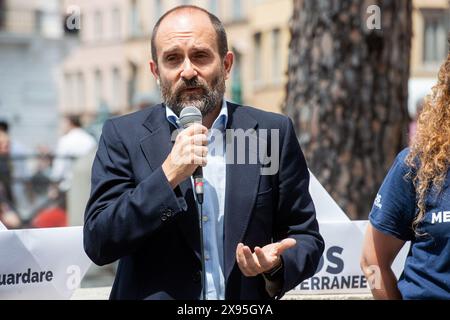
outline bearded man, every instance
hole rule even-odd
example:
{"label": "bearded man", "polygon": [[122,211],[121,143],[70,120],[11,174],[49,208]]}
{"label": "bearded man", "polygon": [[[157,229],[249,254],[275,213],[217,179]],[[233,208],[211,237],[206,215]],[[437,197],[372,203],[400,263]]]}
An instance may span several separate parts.
{"label": "bearded man", "polygon": [[[204,298],[212,300],[235,299],[255,300],[280,298],[305,279],[313,275],[318,265],[324,245],[315,216],[315,208],[309,193],[309,173],[291,121],[287,117],[232,103],[225,100],[225,82],[231,72],[234,56],[228,49],[226,32],[220,20],[206,10],[193,6],[180,6],[169,11],[160,18],[153,29],[151,71],[160,87],[163,103],[139,112],[110,120],[105,123],[93,169],[91,196],[85,212],[84,243],[86,253],[96,264],[101,265],[120,260],[110,299],[170,299],[193,300]],[[178,131],[180,114],[185,107],[196,107],[202,112],[203,122]],[[201,223],[191,176],[199,166],[203,166],[204,198]],[[250,140],[257,141],[256,149],[233,143],[240,137],[236,132],[244,132]],[[266,170],[270,153],[272,170]],[[249,160],[260,154],[266,154],[257,161]]]}

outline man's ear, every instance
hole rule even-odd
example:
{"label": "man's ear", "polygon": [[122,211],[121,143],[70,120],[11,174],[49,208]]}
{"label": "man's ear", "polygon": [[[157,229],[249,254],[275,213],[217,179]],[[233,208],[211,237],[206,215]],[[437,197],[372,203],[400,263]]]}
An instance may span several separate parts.
{"label": "man's ear", "polygon": [[159,86],[159,70],[156,62],[153,59],[149,61],[150,69],[152,73],[155,78],[155,79]]}
{"label": "man's ear", "polygon": [[224,67],[226,74],[226,75],[225,79],[228,80],[230,75],[231,71],[234,61],[234,56],[233,52],[229,51],[228,51],[224,59],[223,64],[224,62]]}

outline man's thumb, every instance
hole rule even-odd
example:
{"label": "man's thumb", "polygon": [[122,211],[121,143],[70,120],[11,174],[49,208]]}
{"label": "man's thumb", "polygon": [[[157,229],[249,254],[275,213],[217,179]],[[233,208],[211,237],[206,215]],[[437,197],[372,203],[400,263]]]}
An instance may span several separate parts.
{"label": "man's thumb", "polygon": [[296,244],[296,240],[292,238],[287,238],[279,242],[278,251],[278,253],[279,255],[283,253],[286,250],[295,246]]}

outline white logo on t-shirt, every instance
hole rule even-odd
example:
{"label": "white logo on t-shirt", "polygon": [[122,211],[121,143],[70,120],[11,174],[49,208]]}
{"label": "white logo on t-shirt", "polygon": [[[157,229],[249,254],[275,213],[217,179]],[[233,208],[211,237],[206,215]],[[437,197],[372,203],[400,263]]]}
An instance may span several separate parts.
{"label": "white logo on t-shirt", "polygon": [[382,209],[382,205],[381,200],[382,202],[382,196],[379,194],[378,193],[374,202],[374,206],[379,207],[377,208]]}
{"label": "white logo on t-shirt", "polygon": [[432,213],[432,217],[431,222],[432,224],[441,223],[445,223],[450,222],[450,211],[440,211],[442,212]]}

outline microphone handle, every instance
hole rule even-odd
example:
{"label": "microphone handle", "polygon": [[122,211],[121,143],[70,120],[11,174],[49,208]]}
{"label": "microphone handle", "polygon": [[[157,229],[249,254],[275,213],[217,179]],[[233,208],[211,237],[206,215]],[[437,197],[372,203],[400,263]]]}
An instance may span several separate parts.
{"label": "microphone handle", "polygon": [[202,167],[200,166],[194,171],[193,175],[195,191],[199,204],[202,204],[203,202],[204,188],[204,184]]}

